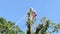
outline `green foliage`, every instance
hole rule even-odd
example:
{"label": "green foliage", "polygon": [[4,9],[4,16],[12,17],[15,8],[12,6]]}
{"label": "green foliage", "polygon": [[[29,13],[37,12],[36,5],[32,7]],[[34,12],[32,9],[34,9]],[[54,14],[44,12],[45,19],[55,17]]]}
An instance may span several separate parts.
{"label": "green foliage", "polygon": [[15,25],[16,24],[10,21],[5,21],[7,20],[2,17],[0,17],[0,34],[17,34],[21,32],[20,28],[19,27]]}

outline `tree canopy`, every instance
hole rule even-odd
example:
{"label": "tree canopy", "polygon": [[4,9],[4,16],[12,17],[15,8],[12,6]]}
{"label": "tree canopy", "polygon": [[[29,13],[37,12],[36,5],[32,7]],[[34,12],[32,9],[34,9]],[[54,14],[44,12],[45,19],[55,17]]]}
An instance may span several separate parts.
{"label": "tree canopy", "polygon": [[[32,31],[32,27],[36,20],[37,13],[33,10],[31,9],[33,8],[30,8],[28,14],[27,23],[26,21],[27,27],[27,31],[24,33],[24,31],[23,31],[18,27],[20,26],[15,25],[15,23],[11,21],[7,21],[5,18],[1,17],[0,18],[0,34],[49,34],[49,33],[52,34],[55,32],[58,32],[60,29],[60,24],[57,24],[48,19],[49,18],[43,17],[40,21],[41,25],[40,23],[36,28],[35,32]],[[50,27],[50,31],[49,29]],[[51,29],[52,29],[52,30],[51,31]]]}
{"label": "tree canopy", "polygon": [[6,19],[2,17],[0,17],[0,34],[17,34],[21,32],[22,32],[19,27],[15,25],[16,24],[10,21],[6,21]]}

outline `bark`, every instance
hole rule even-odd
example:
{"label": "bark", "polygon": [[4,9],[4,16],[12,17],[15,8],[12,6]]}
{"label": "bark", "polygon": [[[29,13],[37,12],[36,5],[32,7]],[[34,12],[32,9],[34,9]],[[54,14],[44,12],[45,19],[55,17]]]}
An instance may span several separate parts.
{"label": "bark", "polygon": [[27,34],[31,34],[31,24],[28,24],[28,29]]}

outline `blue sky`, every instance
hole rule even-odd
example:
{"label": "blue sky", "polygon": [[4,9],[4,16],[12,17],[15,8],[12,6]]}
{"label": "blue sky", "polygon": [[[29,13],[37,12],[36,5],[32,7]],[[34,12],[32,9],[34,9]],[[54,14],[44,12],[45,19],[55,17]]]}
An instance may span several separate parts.
{"label": "blue sky", "polygon": [[[16,22],[22,18],[25,16],[23,15],[28,15],[26,14],[29,8],[32,7],[35,9],[38,15],[37,16],[37,22],[39,23],[41,18],[45,16],[46,17],[49,19],[50,19],[55,22],[58,23],[60,22],[60,0],[0,0],[0,17],[3,17],[7,19],[8,20],[12,20],[10,21]],[[25,25],[26,19],[25,17],[21,22],[20,20],[20,23],[16,24],[17,25],[22,28],[24,28],[22,30],[26,31],[26,26],[25,28],[26,23]],[[59,34],[59,32],[57,33]]]}

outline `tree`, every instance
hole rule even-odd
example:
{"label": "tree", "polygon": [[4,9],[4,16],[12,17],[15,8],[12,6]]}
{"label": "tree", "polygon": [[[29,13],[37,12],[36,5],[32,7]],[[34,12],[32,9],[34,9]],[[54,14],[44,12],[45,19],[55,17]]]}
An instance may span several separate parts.
{"label": "tree", "polygon": [[[60,28],[60,24],[56,24],[52,22],[50,21],[52,20],[50,20],[45,17],[44,16],[41,20],[41,23],[43,24],[39,24],[38,27],[37,27],[35,32],[33,33],[36,34],[46,34],[50,33],[51,34],[58,31]],[[31,7],[28,13],[28,18],[27,25],[28,31],[27,29],[27,34],[32,34],[32,29],[31,31],[32,26],[36,20],[37,13],[36,15],[35,9],[34,11]],[[51,31],[47,30],[50,28],[53,30]]]}
{"label": "tree", "polygon": [[[19,27],[15,25],[16,24],[10,21],[5,21],[7,20],[2,17],[0,17],[0,34],[50,34],[48,33],[53,34],[54,32],[58,32],[60,29],[60,23],[58,24],[55,23],[45,17],[43,17],[40,21],[41,25],[40,23],[36,28],[35,32],[32,31],[32,27],[36,20],[37,13],[34,11],[36,10],[34,10],[31,8],[30,7],[28,14],[28,19],[26,23],[27,23],[27,28],[28,28],[26,33],[23,32]],[[51,29],[53,30],[49,30],[49,28]]]}
{"label": "tree", "polygon": [[21,32],[22,32],[19,27],[15,25],[16,24],[10,21],[5,21],[7,20],[2,17],[0,17],[0,34],[17,34]]}

